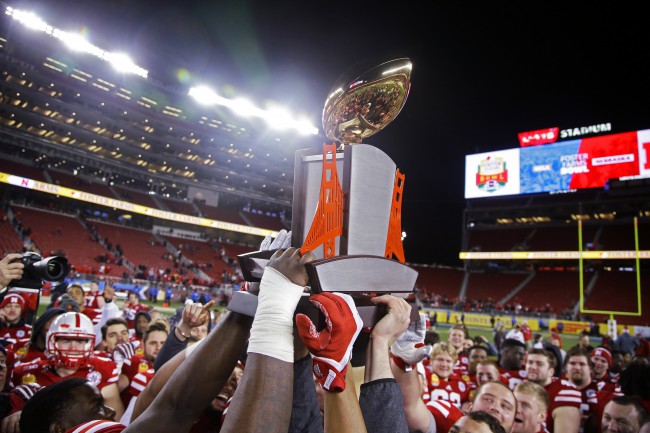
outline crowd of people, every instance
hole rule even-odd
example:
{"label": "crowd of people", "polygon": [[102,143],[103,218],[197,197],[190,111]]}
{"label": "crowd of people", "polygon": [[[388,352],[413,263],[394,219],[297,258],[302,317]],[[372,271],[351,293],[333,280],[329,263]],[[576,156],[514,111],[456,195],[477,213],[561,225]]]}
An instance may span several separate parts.
{"label": "crowd of people", "polygon": [[[214,302],[188,302],[170,318],[140,302],[134,293],[119,307],[112,287],[70,285],[30,324],[24,315],[29,300],[10,283],[22,277],[21,254],[9,254],[0,261],[0,288],[7,288],[0,304],[0,433],[229,432],[348,432],[506,433],[650,432],[650,369],[647,356],[635,356],[615,368],[612,352],[606,347],[573,346],[563,354],[558,346],[533,339],[504,338],[499,347],[483,337],[472,338],[463,324],[452,326],[443,342],[425,313],[411,319],[411,304],[402,298],[384,294],[370,299],[386,311],[372,326],[364,326],[351,296],[340,292],[311,294],[305,289],[308,279],[305,265],[315,257],[282,243],[267,265],[261,283],[247,288],[258,300],[254,317],[226,310],[213,311]],[[319,311],[322,321],[295,311],[304,297]]]}

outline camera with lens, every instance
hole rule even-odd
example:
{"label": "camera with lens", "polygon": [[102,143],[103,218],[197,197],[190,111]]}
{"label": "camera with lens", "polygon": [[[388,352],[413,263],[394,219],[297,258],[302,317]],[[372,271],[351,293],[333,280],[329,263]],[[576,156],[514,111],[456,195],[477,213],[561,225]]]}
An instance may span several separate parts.
{"label": "camera with lens", "polygon": [[39,254],[31,252],[25,252],[20,260],[24,264],[23,275],[21,279],[17,280],[12,280],[9,285],[11,287],[41,288],[43,281],[54,282],[62,282],[70,271],[70,266],[68,261],[65,257],[55,256],[44,258]]}

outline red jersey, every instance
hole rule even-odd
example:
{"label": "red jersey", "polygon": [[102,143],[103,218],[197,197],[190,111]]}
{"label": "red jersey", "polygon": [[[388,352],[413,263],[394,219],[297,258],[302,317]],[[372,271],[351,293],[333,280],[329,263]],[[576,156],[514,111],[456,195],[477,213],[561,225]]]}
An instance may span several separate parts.
{"label": "red jersey", "polygon": [[32,326],[28,324],[22,322],[14,325],[5,325],[0,328],[0,339],[5,340],[8,344],[12,344],[16,343],[21,340],[29,339],[31,335],[32,331]]}
{"label": "red jersey", "polygon": [[453,373],[458,375],[461,376],[465,374],[467,374],[469,361],[468,356],[465,352],[461,352],[460,354],[459,352],[458,358],[453,368]]}
{"label": "red jersey", "polygon": [[582,397],[581,412],[581,427],[588,425],[593,426],[597,432],[601,432],[601,420],[605,405],[615,397],[623,395],[617,387],[605,386],[609,389],[598,390],[598,382],[592,381],[590,385],[581,390]]}
{"label": "red jersey", "polygon": [[84,302],[83,309],[82,313],[89,317],[94,325],[100,322],[102,314],[102,307],[99,306],[98,299],[102,296],[98,294],[88,294],[84,296]]}
{"label": "red jersey", "polygon": [[22,364],[16,367],[12,373],[11,383],[15,386],[22,384],[27,384],[36,383],[44,387],[62,380],[70,378],[80,377],[97,386],[100,390],[109,385],[117,382],[119,377],[116,365],[112,360],[106,358],[90,356],[85,365],[69,376],[61,377],[55,372],[54,361],[49,359],[41,360],[30,363]]}
{"label": "red jersey", "polygon": [[28,362],[28,360],[24,360],[29,352],[30,346],[30,339],[21,339],[14,343],[10,344],[6,347],[6,364],[10,370],[13,366],[22,362]]}
{"label": "red jersey", "polygon": [[607,371],[604,377],[600,379],[593,379],[596,381],[598,390],[606,390],[613,391],[617,388],[620,377],[620,374],[613,374]]}
{"label": "red jersey", "polygon": [[125,425],[111,421],[105,420],[96,420],[83,423],[66,431],[66,433],[121,433],[126,427]]}
{"label": "red jersey", "polygon": [[526,376],[525,370],[506,370],[500,367],[499,366],[500,379],[503,383],[507,384],[510,389],[514,390],[515,386],[525,380]]}
{"label": "red jersey", "polygon": [[576,388],[570,381],[556,379],[544,387],[549,397],[550,403],[547,411],[546,426],[549,432],[553,432],[554,426],[552,414],[555,409],[561,407],[573,407],[580,409],[582,402],[582,398],[581,391]]}
{"label": "red jersey", "polygon": [[429,411],[433,416],[436,426],[436,432],[448,432],[451,428],[463,415],[462,411],[454,405],[446,401],[437,400],[433,401],[430,401],[426,406]]}
{"label": "red jersey", "polygon": [[429,401],[440,400],[447,401],[459,408],[463,403],[469,399],[469,387],[465,381],[458,376],[453,374],[446,380],[441,379],[437,374],[433,373],[429,376],[428,385]]}
{"label": "red jersey", "polygon": [[129,329],[135,329],[135,317],[138,312],[143,311],[147,312],[150,308],[149,306],[142,304],[135,304],[133,305],[129,304],[125,304],[123,311],[123,316],[126,320],[128,324]]}
{"label": "red jersey", "polygon": [[[153,367],[152,363],[145,359],[144,356],[137,354],[128,359],[125,359],[120,373],[128,378],[130,383],[133,383],[134,379],[139,373],[143,373],[149,370],[153,371]],[[127,407],[133,395],[129,387],[121,392],[121,398],[125,408]]]}
{"label": "red jersey", "polygon": [[144,389],[149,382],[153,377],[156,371],[152,368],[150,369],[136,374],[131,381],[129,391],[132,396],[137,397]]}

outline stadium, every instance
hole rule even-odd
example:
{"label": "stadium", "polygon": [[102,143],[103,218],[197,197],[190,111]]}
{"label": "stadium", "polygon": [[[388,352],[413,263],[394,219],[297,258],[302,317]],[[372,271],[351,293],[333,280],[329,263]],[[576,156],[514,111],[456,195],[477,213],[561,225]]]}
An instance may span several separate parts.
{"label": "stadium", "polygon": [[[2,144],[0,151],[0,186],[3,197],[1,245],[3,253],[30,250],[45,256],[63,255],[71,261],[75,278],[104,280],[127,286],[172,285],[178,298],[195,289],[226,299],[243,283],[236,256],[256,250],[264,235],[291,228],[291,219],[295,150],[320,147],[323,141],[313,126],[291,119],[278,121],[273,114],[217,95],[208,89],[186,88],[149,77],[145,69],[97,47],[81,45],[83,52],[66,50],[62,44],[75,42],[66,34],[26,13],[8,8],[2,18],[5,31],[0,37],[2,68],[0,113]],[[627,325],[648,336],[647,276],[650,245],[650,182],[644,177],[621,174],[598,185],[565,185],[540,191],[532,189],[500,194],[466,195],[460,258],[465,262],[463,268],[431,263],[408,263],[419,272],[415,290],[420,307],[436,314],[438,323],[463,321],[472,326],[490,327],[491,315],[503,321],[532,319],[540,329],[556,328],[561,321],[567,333],[594,329],[597,334],[607,333],[607,319],[615,319],[620,327]],[[585,132],[606,142],[609,132],[592,128]],[[268,118],[289,127],[283,131],[268,128]],[[466,184],[471,184],[475,162],[467,164]],[[256,114],[246,117],[240,113],[245,108]]]}

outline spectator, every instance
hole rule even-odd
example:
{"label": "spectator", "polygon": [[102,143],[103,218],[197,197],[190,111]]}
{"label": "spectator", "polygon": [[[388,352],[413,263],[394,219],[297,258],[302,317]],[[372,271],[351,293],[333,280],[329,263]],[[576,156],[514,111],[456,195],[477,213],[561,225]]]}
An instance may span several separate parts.
{"label": "spectator", "polygon": [[520,341],[521,343],[525,345],[525,340],[524,335],[520,328],[519,324],[515,324],[513,328],[508,331],[505,336],[506,340],[508,339],[512,339]]}
{"label": "spectator", "polygon": [[19,294],[15,292],[8,292],[0,304],[0,340],[6,345],[16,343],[20,340],[29,340],[32,330],[32,326],[25,321],[24,314],[26,307],[25,299]]}
{"label": "spectator", "polygon": [[501,353],[502,348],[505,341],[505,330],[504,325],[500,324],[501,325],[498,325],[494,333],[493,341],[498,353]]}
{"label": "spectator", "polygon": [[625,355],[632,355],[636,352],[636,348],[639,346],[638,340],[629,333],[629,329],[626,327],[624,327],[623,332],[617,338],[615,342],[616,351],[617,350],[621,352]]}

